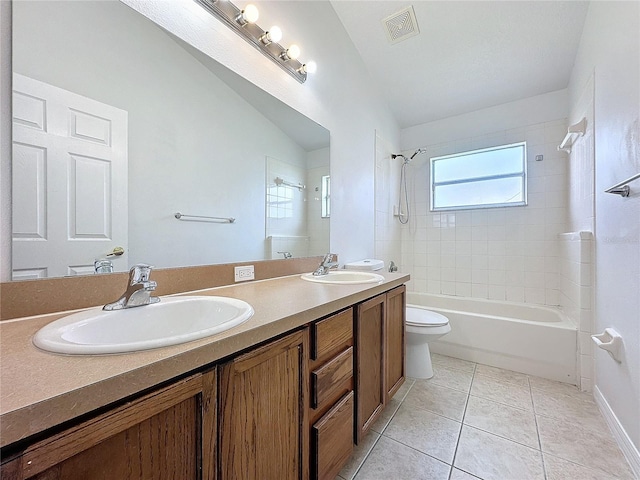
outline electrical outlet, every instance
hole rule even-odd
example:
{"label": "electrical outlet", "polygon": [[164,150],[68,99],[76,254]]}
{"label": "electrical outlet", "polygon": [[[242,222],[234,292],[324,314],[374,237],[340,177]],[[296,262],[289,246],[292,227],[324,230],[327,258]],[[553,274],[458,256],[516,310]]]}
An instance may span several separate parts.
{"label": "electrical outlet", "polygon": [[254,265],[248,265],[246,266],[240,266],[234,267],[235,282],[239,282],[251,280],[255,279],[254,272]]}

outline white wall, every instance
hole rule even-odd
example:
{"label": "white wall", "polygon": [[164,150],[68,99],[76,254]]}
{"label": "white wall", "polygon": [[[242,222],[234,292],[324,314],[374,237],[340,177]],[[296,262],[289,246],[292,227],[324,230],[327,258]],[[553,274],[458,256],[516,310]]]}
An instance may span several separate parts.
{"label": "white wall", "polygon": [[374,130],[379,129],[388,139],[397,139],[400,132],[393,118],[329,2],[321,1],[287,2],[260,1],[261,18],[257,24],[265,26],[277,23],[284,31],[283,44],[296,43],[302,48],[301,60],[316,60],[319,72],[310,76],[305,84],[299,84],[250,45],[191,0],[177,0],[170,2],[139,0],[123,0],[168,30],[331,131],[332,214],[331,221],[331,250],[340,255],[341,261],[351,261],[371,256],[374,252]]}
{"label": "white wall", "polygon": [[[20,2],[14,5],[14,71],[128,111],[129,120],[129,263],[149,263],[162,267],[216,263],[264,258],[265,218],[264,204],[265,156],[273,156],[305,170],[306,152],[189,54],[159,27],[119,2]],[[177,211],[188,214],[237,218],[234,224],[177,221],[172,215]],[[306,233],[304,209],[300,218]]]}
{"label": "white wall", "polygon": [[627,199],[604,193],[605,189],[635,174],[640,172],[640,4],[636,2],[591,2],[570,85],[571,100],[573,107],[577,105],[590,76],[594,73],[595,95],[594,115],[595,121],[595,330],[600,331],[613,326],[624,338],[624,347],[620,364],[613,361],[605,351],[595,349],[595,396],[603,408],[637,475],[640,475],[640,338],[640,181],[630,184],[632,195]]}
{"label": "white wall", "polygon": [[[11,172],[11,82],[11,8],[11,2],[0,1],[0,129],[0,172]],[[0,281],[5,281],[11,279],[11,233],[11,177],[9,173],[4,174],[0,173]]]}
{"label": "white wall", "polygon": [[[403,150],[424,147],[428,153],[416,157],[409,166],[408,175],[414,213],[409,223],[402,230],[402,270],[411,274],[410,290],[421,292],[550,305],[558,305],[558,265],[559,245],[557,235],[566,230],[567,210],[567,156],[556,149],[566,133],[567,91],[563,90],[407,129],[402,131]],[[528,206],[519,207],[433,212],[429,212],[429,157],[438,156],[522,141],[527,141]],[[535,161],[536,155],[544,155],[544,161]]]}
{"label": "white wall", "polygon": [[396,144],[393,144],[377,132],[376,137],[375,204],[375,213],[376,217],[375,224],[375,258],[384,261],[386,269],[392,260],[399,268],[401,261],[401,225],[397,217],[393,216],[394,208],[398,203],[400,188],[400,175],[402,163],[401,159],[391,159],[391,154],[400,152]]}
{"label": "white wall", "polygon": [[566,89],[554,92],[500,105],[437,121],[406,128],[401,131],[401,149],[406,150],[414,150],[427,144],[445,143],[463,138],[484,136],[526,125],[532,125],[566,117],[568,113],[568,95]]}

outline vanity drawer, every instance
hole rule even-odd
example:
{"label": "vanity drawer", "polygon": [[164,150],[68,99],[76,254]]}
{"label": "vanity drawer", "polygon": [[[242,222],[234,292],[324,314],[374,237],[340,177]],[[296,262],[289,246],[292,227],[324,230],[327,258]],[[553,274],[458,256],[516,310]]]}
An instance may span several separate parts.
{"label": "vanity drawer", "polygon": [[331,360],[311,372],[312,400],[313,409],[324,403],[336,389],[342,387],[345,381],[353,376],[353,347],[349,347],[348,349],[341,353]]}
{"label": "vanity drawer", "polygon": [[313,361],[325,356],[346,344],[353,345],[353,309],[348,309],[317,322],[312,325],[312,350],[311,354]]}
{"label": "vanity drawer", "polygon": [[353,451],[354,400],[354,394],[351,390],[332,408],[313,425],[311,434],[312,446],[312,456],[314,460],[312,466],[312,478],[332,480],[336,477]]}

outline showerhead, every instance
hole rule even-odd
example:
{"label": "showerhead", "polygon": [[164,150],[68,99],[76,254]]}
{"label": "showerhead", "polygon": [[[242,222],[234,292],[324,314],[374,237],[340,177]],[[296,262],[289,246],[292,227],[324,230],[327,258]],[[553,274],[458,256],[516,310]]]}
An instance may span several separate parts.
{"label": "showerhead", "polygon": [[403,163],[409,163],[415,156],[419,154],[425,153],[428,151],[424,148],[419,148],[408,158],[402,154],[391,154],[391,159],[400,158],[405,162]]}
{"label": "showerhead", "polygon": [[418,148],[410,158],[409,160],[412,160],[416,155],[425,153],[428,151],[424,148]]}

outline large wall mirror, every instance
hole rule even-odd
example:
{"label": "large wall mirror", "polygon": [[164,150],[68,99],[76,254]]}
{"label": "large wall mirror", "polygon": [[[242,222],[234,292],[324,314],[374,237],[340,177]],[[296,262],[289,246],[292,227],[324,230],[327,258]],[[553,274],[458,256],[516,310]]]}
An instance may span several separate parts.
{"label": "large wall mirror", "polygon": [[323,210],[323,179],[329,175],[329,132],[169,33],[119,1],[19,1],[13,3],[13,225],[12,258],[13,280],[95,273],[95,260],[108,260],[101,269],[125,272],[133,263],[146,262],[161,268],[280,258],[288,251],[295,256],[319,255],[329,250],[329,220]]}

